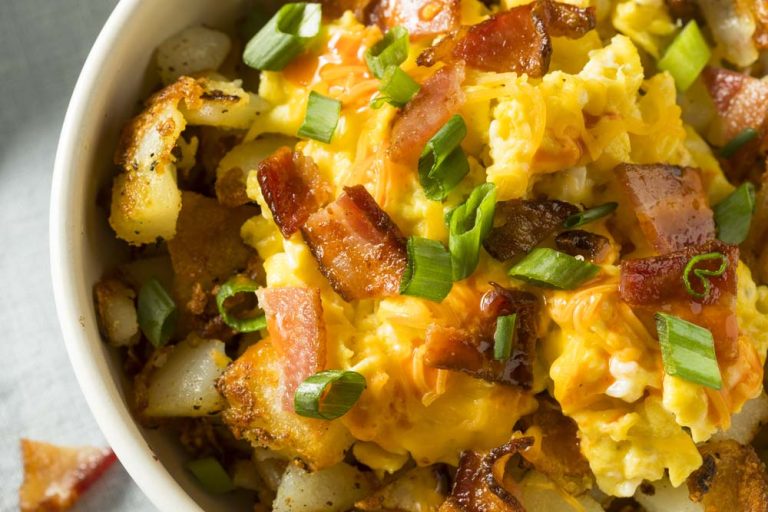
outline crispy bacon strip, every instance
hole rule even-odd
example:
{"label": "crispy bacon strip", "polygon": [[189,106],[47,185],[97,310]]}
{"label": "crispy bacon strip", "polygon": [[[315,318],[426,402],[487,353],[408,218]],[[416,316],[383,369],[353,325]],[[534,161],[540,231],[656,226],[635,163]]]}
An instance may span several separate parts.
{"label": "crispy bacon strip", "polygon": [[768,473],[765,466],[750,445],[743,445],[731,440],[708,442],[699,448],[703,458],[703,465],[689,476],[687,483],[691,501],[702,503],[706,512],[713,512],[731,510],[740,510],[754,512],[768,512]]}
{"label": "crispy bacon strip", "polygon": [[581,37],[596,26],[595,8],[584,9],[550,0],[538,0],[532,3],[501,12],[478,24],[464,28],[444,38],[435,46],[424,51],[417,60],[419,65],[431,66],[440,61],[464,60],[468,66],[485,71],[525,73],[532,77],[541,77],[548,71],[552,50],[551,36],[563,36],[575,39]]}
{"label": "crispy bacon strip", "polygon": [[582,230],[571,230],[558,234],[555,238],[555,243],[558,250],[574,256],[580,256],[588,260],[598,263],[603,262],[610,250],[610,243],[608,238],[598,234]]}
{"label": "crispy bacon strip", "polygon": [[292,410],[294,394],[299,384],[308,377],[324,368],[326,360],[326,334],[319,288],[282,287],[280,288],[263,288],[258,291],[259,304],[266,314],[268,331],[273,344],[281,361],[285,388],[283,396],[283,405],[285,410]]}
{"label": "crispy bacon strip", "polygon": [[117,459],[111,449],[90,447],[68,448],[21,438],[21,447],[24,469],[24,479],[19,491],[19,503],[21,512],[49,511],[53,512],[66,510],[73,506],[79,498]]}
{"label": "crispy bacon strip", "polygon": [[298,152],[292,152],[287,146],[279,149],[271,156],[259,163],[257,177],[265,200],[272,214],[274,220],[284,237],[288,238],[302,226],[309,216],[330,199],[330,191],[319,175],[317,167],[311,159]]}
{"label": "crispy bacon strip", "polygon": [[402,26],[407,29],[411,38],[415,39],[431,37],[456,29],[459,25],[461,17],[461,11],[460,0],[380,0],[370,10],[368,22],[379,25],[383,32],[395,26]]}
{"label": "crispy bacon strip", "polygon": [[373,198],[362,185],[346,187],[339,198],[325,208],[309,216],[301,231],[306,242],[319,264],[320,270],[328,279],[332,287],[347,301],[394,295],[398,293],[401,277],[406,265],[406,240],[391,218],[378,206]]}
{"label": "crispy bacon strip", "polygon": [[615,170],[621,184],[635,211],[641,230],[654,248],[661,254],[682,249],[692,245],[698,245],[715,238],[715,228],[712,210],[710,209],[698,170],[660,164],[639,165],[629,164],[619,164]]}
{"label": "crispy bacon strip", "polygon": [[553,200],[527,200],[516,199],[497,203],[494,218],[496,227],[492,228],[484,242],[484,246],[490,255],[503,262],[521,254],[527,253],[545,239],[562,228],[563,221],[569,216],[580,211],[576,206],[563,201]]}
{"label": "crispy bacon strip", "polygon": [[461,85],[465,77],[465,70],[462,62],[439,70],[422,85],[420,90],[406,106],[393,123],[389,153],[390,159],[396,162],[414,164],[427,142],[463,105],[465,98]]}
{"label": "crispy bacon strip", "polygon": [[537,411],[521,420],[521,425],[525,430],[527,436],[536,431],[536,441],[540,448],[523,452],[523,457],[534,466],[536,470],[546,475],[561,488],[572,495],[578,495],[592,487],[593,477],[588,462],[580,451],[580,442],[578,438],[578,428],[574,421],[564,415],[555,401],[544,398],[539,400],[539,407]]}
{"label": "crispy bacon strip", "polygon": [[[429,325],[426,333],[424,361],[427,366],[463,372],[484,380],[522,387],[528,390],[532,383],[532,366],[537,336],[536,322],[538,305],[538,299],[532,294],[518,290],[506,289],[493,282],[493,289],[485,293],[480,301],[480,312],[475,326],[461,328],[441,326],[436,324]],[[517,314],[513,351],[510,358],[505,361],[495,360],[493,355],[494,335],[498,316]]]}
{"label": "crispy bacon strip", "polygon": [[745,74],[721,68],[705,68],[703,75],[703,80],[712,98],[719,117],[719,124],[718,128],[724,143],[728,141],[746,129],[751,128],[758,130],[760,135],[740,148],[731,158],[724,162],[725,171],[733,180],[740,181],[748,177],[753,178],[756,171],[758,177],[762,170],[766,152],[768,129],[768,80],[760,80]]}
{"label": "crispy bacon strip", "polygon": [[525,512],[526,509],[515,494],[514,483],[510,478],[505,478],[505,467],[508,460],[517,453],[523,452],[533,445],[533,437],[518,437],[503,445],[492,450],[486,455],[473,451],[464,451],[461,455],[454,485],[451,494],[441,507],[438,512]]}
{"label": "crispy bacon strip", "polygon": [[[738,325],[736,316],[737,268],[739,260],[739,248],[717,241],[712,241],[662,256],[622,261],[619,290],[620,297],[648,320],[658,311],[668,312],[709,329],[713,334],[718,359],[721,364],[734,361],[738,354]],[[720,252],[728,257],[728,266],[722,275],[709,277],[710,293],[701,300],[687,293],[683,280],[683,271],[692,257],[710,252]],[[715,270],[721,265],[717,259],[698,263],[696,268]],[[695,291],[703,291],[697,278],[689,276]]]}

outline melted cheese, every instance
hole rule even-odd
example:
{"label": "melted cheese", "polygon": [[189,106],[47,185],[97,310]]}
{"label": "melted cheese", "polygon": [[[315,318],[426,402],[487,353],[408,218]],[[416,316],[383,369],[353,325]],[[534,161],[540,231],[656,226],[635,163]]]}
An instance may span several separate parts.
{"label": "melted cheese", "polygon": [[[312,158],[338,195],[345,185],[363,184],[406,235],[417,235],[447,242],[444,213],[463,199],[472,187],[487,180],[497,184],[499,201],[544,192],[553,197],[590,205],[619,198],[611,170],[620,162],[649,163],[659,162],[700,166],[711,198],[720,199],[731,190],[705,143],[682,122],[671,76],[662,73],[645,80],[640,55],[631,38],[651,51],[668,28],[664,19],[645,28],[641,21],[658,12],[660,0],[620,2],[613,19],[629,37],[618,35],[603,46],[595,31],[577,41],[555,39],[552,71],[540,80],[509,74],[469,72],[464,88],[468,103],[461,112],[469,128],[465,146],[472,172],[444,203],[426,200],[413,169],[393,164],[384,157],[395,109],[387,106],[375,111],[364,107],[375,92],[361,58],[361,51],[381,37],[378,29],[361,27],[349,13],[329,26],[320,46],[326,52],[316,61],[305,63],[312,72],[263,73],[259,94],[275,106],[250,129],[248,140],[267,132],[294,136],[302,121],[310,89],[344,100],[341,117],[332,143],[301,142],[296,147]],[[755,286],[745,266],[739,268],[738,310],[742,358],[724,372],[725,389],[718,394],[664,374],[658,343],[618,296],[618,266],[604,265],[601,279],[580,290],[547,293],[544,323],[550,325],[541,346],[534,390],[548,388],[579,427],[582,448],[603,492],[629,497],[642,480],[659,480],[667,470],[673,485],[678,485],[702,462],[694,443],[728,426],[730,416],[761,389],[755,378],[768,350],[768,289]],[[488,383],[462,374],[426,368],[422,360],[425,329],[433,322],[460,325],[477,307],[477,298],[492,280],[512,285],[505,274],[506,266],[483,254],[477,271],[470,279],[457,283],[441,305],[409,296],[347,303],[333,291],[298,233],[285,241],[270,218],[253,171],[248,178],[248,196],[262,206],[262,214],[243,225],[242,236],[264,260],[268,286],[308,286],[320,288],[328,337],[328,367],[353,369],[365,375],[368,387],[355,407],[339,421],[357,441],[354,452],[358,459],[381,472],[397,470],[411,455],[420,465],[441,461],[455,464],[461,449],[488,449],[507,441],[517,420],[536,407],[532,393]],[[619,209],[614,219],[619,232],[628,233],[640,256],[647,248],[629,211]],[[412,44],[411,56],[402,66],[420,82],[433,70],[415,67],[414,59],[421,47]],[[465,4],[464,16],[477,22],[486,10],[477,3]],[[588,228],[610,237],[604,222],[596,222]],[[614,244],[609,263],[618,260],[618,245]],[[598,12],[608,12],[604,1]]]}

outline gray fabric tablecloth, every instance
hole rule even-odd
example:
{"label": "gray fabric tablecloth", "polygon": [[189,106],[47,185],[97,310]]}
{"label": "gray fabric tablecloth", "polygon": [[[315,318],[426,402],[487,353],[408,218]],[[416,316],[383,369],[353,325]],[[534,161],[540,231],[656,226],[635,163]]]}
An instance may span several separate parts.
{"label": "gray fabric tablecloth", "polygon": [[[19,510],[17,493],[22,474],[18,443],[21,437],[68,445],[101,445],[105,442],[80,392],[66,354],[55,313],[49,267],[48,232],[48,207],[55,148],[67,104],[84,59],[116,0],[0,0],[0,288],[0,347],[0,512]],[[155,510],[123,469],[117,464],[83,496],[75,511],[151,511]]]}

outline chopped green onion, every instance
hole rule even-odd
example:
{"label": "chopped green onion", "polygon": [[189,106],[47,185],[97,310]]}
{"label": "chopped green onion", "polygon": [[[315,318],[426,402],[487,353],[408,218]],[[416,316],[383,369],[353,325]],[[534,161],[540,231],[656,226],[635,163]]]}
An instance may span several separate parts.
{"label": "chopped green onion", "polygon": [[[702,299],[707,297],[710,292],[711,284],[708,277],[723,275],[728,266],[729,262],[728,258],[723,254],[719,252],[711,252],[704,254],[696,255],[690,259],[685,268],[683,274],[683,280],[687,292],[694,297]],[[702,261],[709,261],[711,260],[720,260],[721,264],[717,270],[712,270],[694,267]],[[701,282],[703,287],[703,293],[694,289],[689,276],[692,272]]]}
{"label": "chopped green onion", "polygon": [[204,489],[208,492],[214,494],[222,494],[230,492],[235,489],[235,487],[229,475],[219,462],[219,461],[212,457],[208,457],[191,461],[186,464],[186,468],[194,475]]}
{"label": "chopped green onion", "polygon": [[279,71],[286,67],[294,58],[304,51],[309,42],[320,33],[321,21],[321,5],[314,3],[291,3],[283,5],[278,11],[247,44],[243,53],[243,62],[250,67],[261,70]]}
{"label": "chopped green onion", "polygon": [[475,188],[470,195],[466,202],[456,208],[451,212],[449,226],[449,249],[451,256],[453,281],[457,281],[468,277],[476,268],[478,264],[481,244],[493,226],[493,222],[496,200],[496,186],[491,183],[486,183]]}
{"label": "chopped green onion", "polygon": [[669,72],[672,76],[679,91],[686,91],[697,78],[708,62],[711,54],[710,49],[695,20],[691,20],[676,37],[666,50],[664,55],[658,62],[659,69]]}
{"label": "chopped green onion", "polygon": [[510,269],[508,275],[540,287],[564,289],[573,289],[595,276],[601,270],[598,266],[558,251],[548,248],[537,248],[532,251]]}
{"label": "chopped green onion", "polygon": [[341,102],[312,91],[309,95],[305,117],[303,123],[298,131],[298,135],[320,141],[326,143],[330,143],[339,119],[341,108]]}
{"label": "chopped green onion", "polygon": [[759,132],[753,128],[746,128],[722,147],[719,152],[719,156],[726,159],[732,156],[743,146],[754,139],[759,135]]}
{"label": "chopped green onion", "polygon": [[564,227],[569,228],[569,229],[579,227],[611,214],[618,207],[618,203],[614,202],[609,202],[580,212],[567,217],[563,223]]}
{"label": "chopped green onion", "polygon": [[328,370],[319,372],[309,377],[298,386],[294,396],[294,410],[299,415],[319,419],[332,420],[344,415],[354,406],[367,385],[364,376],[354,371]]}
{"label": "chopped green onion", "polygon": [[497,319],[494,337],[494,359],[502,361],[510,358],[513,346],[515,332],[516,314],[500,316]]}
{"label": "chopped green onion", "polygon": [[418,169],[420,182],[427,197],[433,200],[443,200],[447,195],[463,178],[469,171],[469,164],[466,156],[461,148],[460,144],[466,135],[466,126],[462,116],[454,115],[427,143],[419,158]]}
{"label": "chopped green onion", "polygon": [[239,332],[250,332],[257,331],[266,327],[266,318],[264,314],[253,318],[237,318],[230,313],[225,306],[225,301],[229,298],[241,293],[254,293],[260,288],[259,284],[243,276],[238,275],[230,279],[219,287],[216,297],[216,304],[223,321],[229,326]]}
{"label": "chopped green onion", "polygon": [[407,243],[407,264],[401,280],[400,289],[400,294],[422,297],[435,302],[441,302],[448,294],[452,287],[452,281],[451,258],[450,254],[440,242],[420,237],[410,237]]}
{"label": "chopped green onion", "polygon": [[384,103],[388,103],[396,107],[402,107],[409,102],[414,95],[419,91],[420,87],[410,76],[398,67],[394,66],[389,66],[380,80],[379,91],[382,93],[372,100],[371,107],[375,109],[381,107]]}
{"label": "chopped green onion", "polygon": [[386,33],[383,38],[365,52],[365,60],[374,77],[382,79],[387,69],[391,66],[397,67],[407,59],[409,50],[408,45],[408,31],[404,28],[400,26],[395,26]]}
{"label": "chopped green onion", "polygon": [[713,207],[718,239],[728,244],[737,245],[741,243],[747,238],[755,205],[755,189],[753,183],[745,182],[736,189],[722,201]]}
{"label": "chopped green onion", "polygon": [[665,372],[669,375],[676,376],[691,382],[719,390],[722,386],[722,381],[715,353],[713,336],[709,330],[671,315],[663,313],[657,313],[655,318]]}
{"label": "chopped green onion", "polygon": [[176,325],[177,312],[175,303],[159,281],[153,278],[145,282],[139,291],[137,312],[138,322],[143,333],[155,347],[160,347],[166,344],[172,335]]}

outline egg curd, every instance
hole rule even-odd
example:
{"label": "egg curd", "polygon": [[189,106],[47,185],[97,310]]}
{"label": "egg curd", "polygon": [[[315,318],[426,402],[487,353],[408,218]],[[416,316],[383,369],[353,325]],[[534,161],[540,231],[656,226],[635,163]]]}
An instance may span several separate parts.
{"label": "egg curd", "polygon": [[[268,287],[294,286],[320,288],[328,342],[328,367],[354,370],[365,376],[368,387],[354,408],[340,420],[355,440],[354,457],[379,472],[394,472],[411,456],[420,466],[442,461],[455,465],[462,450],[487,450],[507,441],[518,419],[536,409],[535,393],[547,389],[578,426],[581,449],[604,493],[630,497],[643,480],[656,481],[668,473],[672,485],[679,486],[703,462],[695,444],[730,426],[730,416],[762,391],[762,368],[768,347],[768,288],[756,286],[743,263],[738,270],[739,358],[723,371],[723,387],[719,392],[665,374],[658,342],[618,295],[618,247],[602,219],[585,228],[610,238],[612,252],[598,280],[576,290],[546,292],[539,353],[531,391],[487,382],[452,371],[431,369],[423,364],[424,332],[432,323],[457,325],[477,311],[477,297],[489,281],[510,284],[504,265],[483,253],[478,268],[469,279],[457,283],[442,304],[407,296],[347,302],[334,292],[298,233],[285,240],[272,220],[254,171],[248,175],[248,198],[261,204],[261,214],[244,223],[241,235],[263,258]],[[462,146],[469,157],[470,173],[443,203],[426,198],[415,171],[384,158],[395,107],[369,108],[368,103],[376,88],[363,59],[363,52],[382,37],[379,28],[362,26],[350,12],[326,26],[315,52],[290,64],[283,72],[263,72],[258,95],[273,105],[248,132],[245,145],[264,133],[294,136],[301,125],[310,89],[342,101],[343,108],[331,143],[299,141],[295,149],[312,158],[336,195],[345,187],[362,183],[403,232],[447,243],[446,213],[462,201],[472,188],[486,181],[496,184],[499,200],[546,196],[589,206],[620,199],[612,169],[619,163],[662,163],[700,167],[710,200],[718,200],[731,191],[707,145],[682,120],[672,76],[662,72],[646,79],[638,47],[658,57],[659,38],[679,30],[658,1],[629,0],[598,8],[600,28],[575,41],[554,38],[550,71],[539,80],[510,73],[468,71],[463,87],[467,100],[461,111],[469,132]],[[615,221],[634,248],[633,257],[650,253],[627,208],[619,207]],[[435,70],[414,65],[422,46],[413,43],[403,69],[420,82]],[[462,14],[467,25],[482,20],[487,10],[477,2],[465,1]],[[626,35],[613,33],[611,24]]]}

